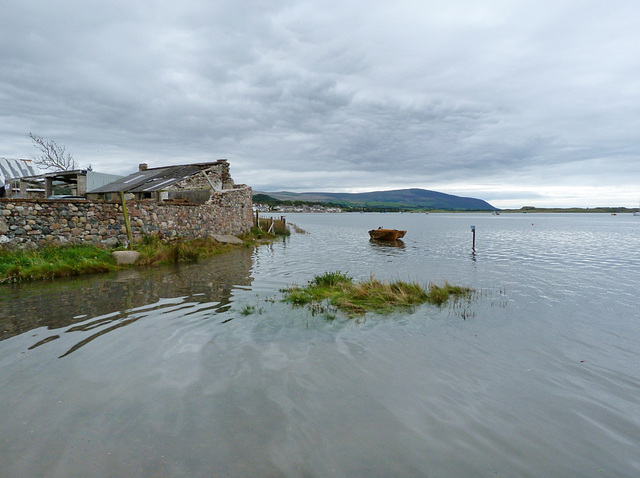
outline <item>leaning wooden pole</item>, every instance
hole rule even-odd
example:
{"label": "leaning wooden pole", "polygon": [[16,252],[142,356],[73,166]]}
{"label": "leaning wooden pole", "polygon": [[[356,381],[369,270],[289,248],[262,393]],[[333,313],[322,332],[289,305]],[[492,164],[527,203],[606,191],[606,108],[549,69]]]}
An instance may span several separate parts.
{"label": "leaning wooden pole", "polygon": [[129,244],[128,245],[128,249],[132,249],[132,245],[133,243],[130,223],[124,192],[120,191],[119,193],[123,209],[123,213],[124,217],[126,232]]}

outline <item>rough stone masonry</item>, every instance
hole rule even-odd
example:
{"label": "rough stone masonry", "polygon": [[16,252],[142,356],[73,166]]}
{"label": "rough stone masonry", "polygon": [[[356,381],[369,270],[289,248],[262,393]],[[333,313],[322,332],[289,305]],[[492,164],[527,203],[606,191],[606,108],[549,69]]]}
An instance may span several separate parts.
{"label": "rough stone masonry", "polygon": [[[29,199],[0,199],[0,247],[7,249],[34,248],[46,245],[93,244],[108,247],[128,243],[122,203],[115,201],[59,200]],[[211,197],[205,204],[170,204],[152,201],[126,201],[133,241],[137,243],[143,236],[155,234],[162,238],[178,238],[191,239],[219,234],[241,235],[251,228],[253,220],[252,205],[252,189],[247,186],[239,186],[235,188],[212,192]]]}

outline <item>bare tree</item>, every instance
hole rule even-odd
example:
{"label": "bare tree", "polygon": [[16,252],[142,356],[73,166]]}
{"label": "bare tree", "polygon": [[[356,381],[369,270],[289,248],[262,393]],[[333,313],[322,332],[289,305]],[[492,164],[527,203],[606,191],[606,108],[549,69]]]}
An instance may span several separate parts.
{"label": "bare tree", "polygon": [[39,136],[29,133],[29,135],[33,142],[35,147],[40,153],[33,157],[35,164],[45,170],[50,169],[60,171],[64,171],[77,169],[77,163],[71,154],[66,152],[65,146],[59,146],[54,140],[47,140]]}

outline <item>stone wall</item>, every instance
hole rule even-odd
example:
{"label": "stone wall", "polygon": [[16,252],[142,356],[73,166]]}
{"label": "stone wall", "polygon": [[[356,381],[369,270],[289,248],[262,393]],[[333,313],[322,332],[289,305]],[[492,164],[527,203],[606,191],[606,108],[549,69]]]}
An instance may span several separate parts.
{"label": "stone wall", "polygon": [[[128,244],[122,206],[120,202],[105,201],[24,199],[0,199],[0,247],[7,249],[32,248],[50,244],[93,244],[111,247],[118,243]],[[217,234],[241,235],[250,229],[253,221],[251,187],[239,186],[235,188],[214,192],[207,204],[169,204],[147,201],[128,201],[127,206],[134,243],[146,235],[156,234],[163,238],[181,238],[190,239]]]}

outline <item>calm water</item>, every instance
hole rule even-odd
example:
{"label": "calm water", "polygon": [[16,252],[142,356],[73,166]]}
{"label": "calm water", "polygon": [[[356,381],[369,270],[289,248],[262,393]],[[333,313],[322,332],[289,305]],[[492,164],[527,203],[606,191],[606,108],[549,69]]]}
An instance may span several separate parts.
{"label": "calm water", "polygon": [[[300,214],[287,217],[307,232],[255,250],[242,250],[198,264],[175,268],[129,271],[114,275],[0,288],[0,477],[168,476],[355,477],[543,476],[574,477],[640,477],[640,218],[629,215],[552,215]],[[425,305],[409,313],[330,320],[280,302],[280,289],[294,283],[303,284],[318,273],[342,270],[357,278],[409,279],[423,283],[447,281],[476,288],[480,292],[473,301],[443,308]],[[408,229],[403,245],[393,247],[369,242],[366,230],[380,226]],[[472,254],[470,224],[477,226],[476,253]]]}

